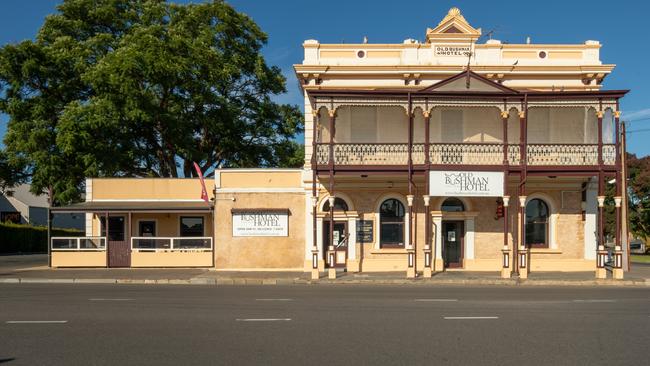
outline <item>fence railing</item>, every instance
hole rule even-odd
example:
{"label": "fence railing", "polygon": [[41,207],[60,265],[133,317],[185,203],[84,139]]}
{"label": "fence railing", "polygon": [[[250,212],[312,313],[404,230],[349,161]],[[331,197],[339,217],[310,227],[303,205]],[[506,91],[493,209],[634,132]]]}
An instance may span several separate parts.
{"label": "fence railing", "polygon": [[[334,164],[343,166],[366,165],[408,165],[408,143],[335,143],[332,147]],[[431,164],[440,165],[484,165],[489,166],[502,165],[504,161],[504,145],[500,143],[430,143],[429,148],[429,160]],[[526,160],[528,165],[535,166],[598,166],[598,144],[527,144],[526,149]],[[521,165],[521,148],[519,144],[509,144],[505,154],[509,165]],[[330,146],[326,143],[318,143],[316,151],[316,162],[320,165],[329,165]],[[604,144],[602,156],[604,165],[614,165],[616,161],[616,144]],[[412,144],[412,158],[413,164],[425,164],[425,145],[421,143]]]}
{"label": "fence railing", "polygon": [[212,237],[131,237],[131,247],[133,251],[212,251]]}
{"label": "fence railing", "polygon": [[52,251],[106,251],[106,237],[95,237],[83,236],[81,237],[51,237],[51,247]]}

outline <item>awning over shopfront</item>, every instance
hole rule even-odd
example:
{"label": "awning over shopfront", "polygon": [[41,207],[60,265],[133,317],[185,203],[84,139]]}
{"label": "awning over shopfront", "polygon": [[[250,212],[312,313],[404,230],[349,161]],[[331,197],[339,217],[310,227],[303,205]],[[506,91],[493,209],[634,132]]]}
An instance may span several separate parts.
{"label": "awning over shopfront", "polygon": [[162,212],[166,213],[177,212],[210,212],[214,207],[212,203],[207,203],[203,201],[89,201],[66,206],[52,207],[51,211],[55,213],[84,212]]}

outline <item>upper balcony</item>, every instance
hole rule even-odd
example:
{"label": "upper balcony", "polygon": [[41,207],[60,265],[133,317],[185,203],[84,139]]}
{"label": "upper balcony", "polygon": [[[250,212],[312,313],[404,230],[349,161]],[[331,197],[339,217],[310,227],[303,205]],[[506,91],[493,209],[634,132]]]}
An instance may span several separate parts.
{"label": "upper balcony", "polygon": [[[616,130],[614,112],[609,109],[598,113],[594,107],[529,107],[527,116],[513,109],[505,112],[493,107],[433,107],[428,114],[418,109],[413,112],[411,147],[411,159],[414,166],[436,166],[495,167],[507,165],[515,169],[524,165],[534,168],[559,168],[574,167],[578,169],[605,167],[614,168],[617,162]],[[340,106],[332,120],[324,107],[320,112],[314,161],[319,169],[327,169],[331,164],[339,168],[353,168],[406,167],[409,163],[409,118],[403,108],[394,106]]]}

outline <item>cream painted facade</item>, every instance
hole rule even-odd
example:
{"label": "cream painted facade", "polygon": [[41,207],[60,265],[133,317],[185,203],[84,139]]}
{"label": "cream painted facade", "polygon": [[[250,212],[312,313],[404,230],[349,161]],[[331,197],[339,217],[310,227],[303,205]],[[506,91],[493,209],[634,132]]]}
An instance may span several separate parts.
{"label": "cream painted facade", "polygon": [[[87,241],[62,240],[63,249],[53,251],[52,266],[112,266],[111,251],[122,246],[101,229],[100,217],[121,215],[127,224],[126,235],[130,240],[129,267],[207,267],[229,271],[306,271],[318,280],[325,270],[331,279],[338,271],[359,272],[402,271],[409,277],[428,276],[441,271],[486,271],[523,277],[535,271],[595,271],[598,278],[604,275],[604,231],[600,223],[604,206],[604,181],[616,179],[617,225],[625,219],[619,209],[625,191],[621,181],[621,145],[619,100],[627,91],[603,90],[602,82],[615,66],[600,61],[600,42],[591,40],[580,44],[508,44],[492,39],[483,42],[480,29],[470,25],[457,8],[452,8],[436,27],[426,29],[424,41],[409,39],[399,44],[322,44],[315,40],[304,41],[304,60],[293,67],[305,93],[305,166],[301,169],[216,169],[214,181],[206,180],[209,203],[201,202],[199,179],[88,179],[85,205],[73,208],[87,212],[87,235],[99,245],[106,239],[103,251],[82,250]],[[479,180],[467,194],[440,195],[431,172],[483,180],[482,174],[502,177],[490,191],[478,192]],[[622,253],[620,224],[614,238],[614,259]],[[202,220],[202,232],[182,226],[183,217],[194,223]],[[621,279],[622,270],[615,260],[613,273]],[[156,231],[142,238],[143,228]]]}

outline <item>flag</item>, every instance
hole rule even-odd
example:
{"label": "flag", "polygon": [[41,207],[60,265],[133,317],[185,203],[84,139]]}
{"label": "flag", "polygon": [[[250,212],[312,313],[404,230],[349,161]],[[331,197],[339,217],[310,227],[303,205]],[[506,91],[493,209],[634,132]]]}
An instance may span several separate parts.
{"label": "flag", "polygon": [[205,201],[207,203],[209,203],[209,199],[203,175],[200,168],[196,162],[194,162],[194,167],[200,179],[201,185],[202,186],[201,199]]}

